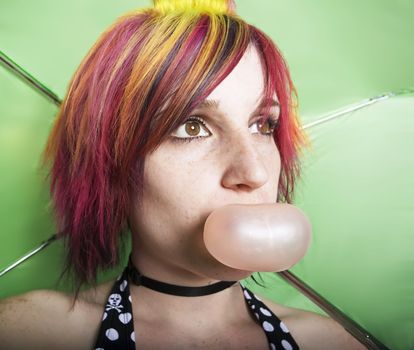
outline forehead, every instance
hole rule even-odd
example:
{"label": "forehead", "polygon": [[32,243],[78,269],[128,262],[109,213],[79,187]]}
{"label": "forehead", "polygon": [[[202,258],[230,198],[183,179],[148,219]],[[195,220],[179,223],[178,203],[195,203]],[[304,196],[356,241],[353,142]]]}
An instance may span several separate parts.
{"label": "forehead", "polygon": [[[256,49],[251,45],[250,45],[239,62],[229,75],[214,89],[206,99],[218,101],[221,109],[225,110],[237,108],[241,110],[251,109],[256,106],[263,96],[265,80],[264,80],[262,67],[259,55]],[[276,96],[273,97],[277,100]]]}

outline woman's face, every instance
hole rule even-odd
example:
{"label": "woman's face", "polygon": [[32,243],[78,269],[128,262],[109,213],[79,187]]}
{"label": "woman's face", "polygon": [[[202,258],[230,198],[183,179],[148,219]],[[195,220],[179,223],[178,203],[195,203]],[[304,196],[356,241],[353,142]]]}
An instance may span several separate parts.
{"label": "woman's face", "polygon": [[[250,275],[245,271],[235,270],[216,261],[207,251],[203,243],[203,228],[206,218],[214,209],[232,203],[244,204],[275,203],[280,172],[280,155],[272,136],[270,122],[260,126],[257,119],[263,115],[261,101],[264,84],[259,56],[254,48],[249,49],[236,67],[207,98],[205,103],[194,110],[189,116],[196,116],[205,122],[205,126],[199,121],[193,119],[184,123],[163,143],[152,153],[146,156],[144,174],[143,197],[138,204],[138,199],[134,201],[130,218],[133,243],[133,259],[142,273],[167,281],[183,283],[203,279],[240,279]],[[279,112],[276,96],[269,116],[273,120],[277,120]]]}

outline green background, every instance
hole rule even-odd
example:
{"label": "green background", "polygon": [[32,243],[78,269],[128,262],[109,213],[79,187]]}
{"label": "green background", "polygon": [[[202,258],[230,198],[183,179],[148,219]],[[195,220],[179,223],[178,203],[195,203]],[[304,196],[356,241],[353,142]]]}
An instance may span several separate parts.
{"label": "green background", "polygon": [[[324,123],[306,129],[314,146],[303,154],[303,177],[298,185],[295,202],[311,219],[313,230],[313,241],[307,256],[291,270],[339,308],[392,349],[414,349],[414,155],[414,97],[405,93]],[[410,0],[312,1],[238,0],[237,5],[240,16],[260,28],[274,39],[287,59],[299,97],[301,120],[304,126],[331,112],[373,96],[414,86],[414,2]],[[0,65],[0,271],[54,234],[54,224],[50,211],[48,185],[43,181],[44,173],[39,167],[39,158],[57,110],[56,106]],[[99,34],[120,15],[129,10],[150,5],[150,1],[46,0],[29,1],[15,0],[0,0],[0,49],[62,99],[72,74]],[[61,242],[56,242],[0,278],[0,298],[39,288],[69,289],[66,283],[57,285],[63,255]],[[253,287],[256,291],[282,303],[320,312],[313,304],[275,275],[266,274],[267,288]],[[102,281],[111,278],[121,270],[122,266],[99,277]]]}

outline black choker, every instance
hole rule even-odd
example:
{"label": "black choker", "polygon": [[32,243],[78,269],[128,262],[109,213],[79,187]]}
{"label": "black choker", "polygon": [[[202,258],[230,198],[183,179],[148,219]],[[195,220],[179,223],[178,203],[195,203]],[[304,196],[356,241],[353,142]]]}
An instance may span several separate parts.
{"label": "black choker", "polygon": [[128,274],[132,282],[136,285],[141,285],[148,288],[162,293],[179,296],[187,296],[191,297],[202,296],[212,294],[223,290],[231,286],[238,281],[222,281],[209,285],[197,287],[180,286],[162,282],[158,281],[142,275],[139,272],[132,263],[130,256],[127,269],[128,270]]}

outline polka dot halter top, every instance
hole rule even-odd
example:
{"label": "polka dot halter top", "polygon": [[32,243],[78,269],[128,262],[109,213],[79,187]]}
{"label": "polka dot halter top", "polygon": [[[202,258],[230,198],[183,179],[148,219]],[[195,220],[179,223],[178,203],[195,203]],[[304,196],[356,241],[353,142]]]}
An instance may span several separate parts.
{"label": "polka dot halter top", "polygon": [[[97,350],[135,350],[135,336],[130,292],[129,291],[127,267],[118,278],[111,291],[106,304],[102,318],[102,322],[94,349]],[[258,323],[264,331],[268,341],[270,350],[290,350],[299,348],[285,324],[252,292],[240,284],[243,291],[244,297],[249,309],[256,319]]]}

